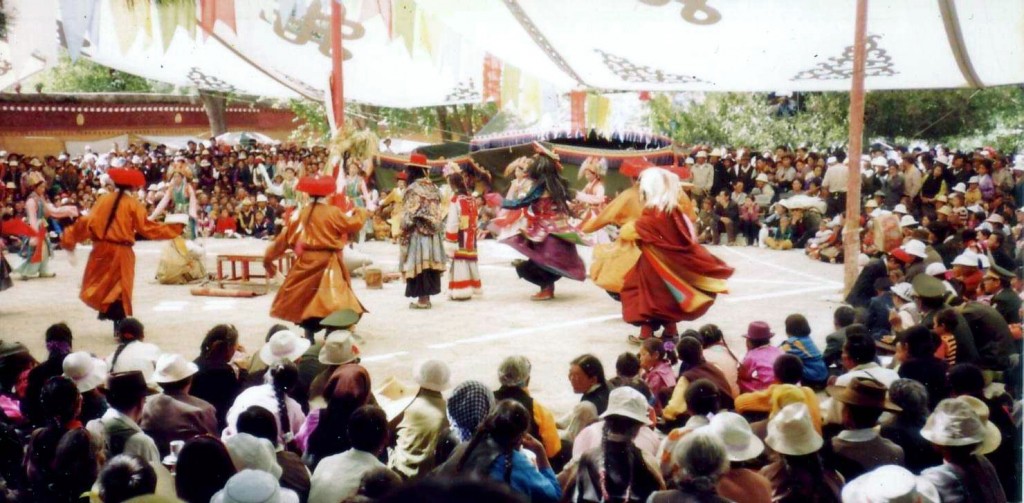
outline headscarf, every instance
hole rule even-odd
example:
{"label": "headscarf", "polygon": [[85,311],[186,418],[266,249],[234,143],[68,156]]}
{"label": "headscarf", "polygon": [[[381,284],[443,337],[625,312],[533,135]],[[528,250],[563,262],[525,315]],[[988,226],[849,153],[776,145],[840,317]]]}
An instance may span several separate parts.
{"label": "headscarf", "polygon": [[469,441],[478,426],[487,415],[494,404],[494,395],[487,386],[478,381],[469,380],[461,383],[455,387],[447,403],[447,411],[450,423],[462,442]]}

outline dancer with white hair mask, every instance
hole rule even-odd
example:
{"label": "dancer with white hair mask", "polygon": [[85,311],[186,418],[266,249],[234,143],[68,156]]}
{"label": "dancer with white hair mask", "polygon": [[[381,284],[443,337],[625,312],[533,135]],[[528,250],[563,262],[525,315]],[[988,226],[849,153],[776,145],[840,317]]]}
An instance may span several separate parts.
{"label": "dancer with white hair mask", "polygon": [[659,327],[663,328],[661,338],[674,342],[677,337],[676,322],[697,319],[710,308],[718,294],[727,292],[726,280],[733,274],[734,269],[699,245],[693,223],[679,205],[682,186],[678,176],[666,169],[648,168],[641,173],[639,183],[644,209],[639,219],[622,227],[620,237],[637,243],[641,251],[639,260],[626,276],[621,294],[624,321],[642,328],[639,337],[630,336],[631,342],[638,343],[651,338]]}

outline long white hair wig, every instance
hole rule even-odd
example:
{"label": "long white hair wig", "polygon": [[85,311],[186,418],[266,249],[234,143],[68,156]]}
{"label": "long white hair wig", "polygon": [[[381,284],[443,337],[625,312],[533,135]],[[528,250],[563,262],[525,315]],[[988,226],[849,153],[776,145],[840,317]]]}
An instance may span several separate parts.
{"label": "long white hair wig", "polygon": [[587,171],[589,171],[599,178],[603,178],[606,176],[608,169],[608,162],[606,158],[588,157],[581,166],[578,172],[578,178],[582,179]]}
{"label": "long white hair wig", "polygon": [[665,212],[669,212],[677,208],[681,189],[681,182],[677,175],[665,169],[654,167],[650,167],[641,172],[639,180],[639,186],[645,207],[659,209]]}

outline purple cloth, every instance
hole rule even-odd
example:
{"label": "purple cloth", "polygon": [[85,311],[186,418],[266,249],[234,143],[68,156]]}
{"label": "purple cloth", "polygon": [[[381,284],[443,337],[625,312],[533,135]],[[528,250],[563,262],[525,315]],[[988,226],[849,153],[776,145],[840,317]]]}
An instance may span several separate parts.
{"label": "purple cloth", "polygon": [[319,422],[320,414],[323,409],[317,409],[312,411],[306,416],[306,420],[301,427],[295,438],[296,443],[303,452],[307,452],[309,436],[316,430]]}
{"label": "purple cloth", "polygon": [[586,277],[586,272],[584,263],[577,252],[575,244],[563,240],[551,234],[539,243],[531,241],[521,234],[507,238],[501,241],[524,255],[544,269],[558,275],[579,281],[584,281]]}
{"label": "purple cloth", "polygon": [[738,384],[741,393],[767,389],[774,381],[774,375],[773,366],[776,359],[784,353],[780,348],[769,344],[748,351],[739,367]]}

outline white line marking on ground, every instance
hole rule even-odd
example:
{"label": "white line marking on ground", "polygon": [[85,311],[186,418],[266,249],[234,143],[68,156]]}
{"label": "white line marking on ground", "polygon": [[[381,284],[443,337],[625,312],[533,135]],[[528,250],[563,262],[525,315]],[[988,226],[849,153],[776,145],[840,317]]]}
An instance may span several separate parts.
{"label": "white line marking on ground", "polygon": [[385,354],[375,355],[361,358],[361,362],[372,362],[379,361],[388,360],[409,354],[407,351],[401,351],[399,352],[389,353]]}
{"label": "white line marking on ground", "polygon": [[818,282],[824,282],[838,285],[840,283],[808,273],[776,264],[771,262],[766,261],[755,258],[747,254],[730,247],[718,247],[717,249],[731,253],[748,261],[770,267],[796,275],[815,280]]}
{"label": "white line marking on ground", "polygon": [[725,296],[723,300],[728,303],[732,303],[744,301],[765,299],[782,297],[807,293],[826,291],[834,291],[842,286],[837,284],[828,284],[822,286],[805,288],[768,293],[734,297],[730,296]]}
{"label": "white line marking on ground", "polygon": [[621,314],[615,314],[582,319],[547,325],[518,329],[456,340],[444,343],[430,345],[426,346],[431,349],[443,349],[452,347],[462,344],[469,344],[485,342],[499,339],[503,339],[556,329],[574,327],[618,319],[621,319]]}
{"label": "white line marking on ground", "polygon": [[739,283],[762,284],[773,284],[793,286],[806,285],[820,285],[821,281],[800,281],[778,280],[769,280],[746,278],[738,278],[734,276],[728,279],[728,283]]}
{"label": "white line marking on ground", "polygon": [[178,311],[184,311],[190,302],[188,301],[162,301],[152,307],[152,311],[161,312]]}

